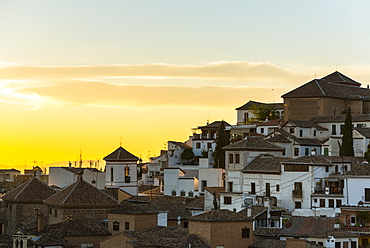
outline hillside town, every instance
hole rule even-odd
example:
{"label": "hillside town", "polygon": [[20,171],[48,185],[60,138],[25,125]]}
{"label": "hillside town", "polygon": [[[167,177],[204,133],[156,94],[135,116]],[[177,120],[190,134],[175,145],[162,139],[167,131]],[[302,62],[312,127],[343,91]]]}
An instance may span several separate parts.
{"label": "hillside town", "polygon": [[[250,100],[235,107],[237,123],[230,123],[225,120],[215,120],[189,128],[193,134],[185,141],[167,141],[166,149],[159,151],[159,156],[152,157],[146,162],[127,150],[121,145],[99,161],[77,161],[49,168],[48,174],[37,165],[32,170],[0,169],[1,206],[0,214],[0,247],[33,248],[95,247],[108,248],[178,247],[195,248],[257,248],[268,247],[272,248],[293,247],[363,248],[370,247],[370,110],[370,89],[340,72],[336,71],[328,75],[308,82],[282,95],[283,103],[267,103]],[[105,167],[100,167],[104,160]]]}

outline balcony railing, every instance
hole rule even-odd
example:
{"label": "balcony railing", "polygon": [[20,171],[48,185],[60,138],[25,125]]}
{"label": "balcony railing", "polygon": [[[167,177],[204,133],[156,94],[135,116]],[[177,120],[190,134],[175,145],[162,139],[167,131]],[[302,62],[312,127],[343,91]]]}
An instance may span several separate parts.
{"label": "balcony railing", "polygon": [[292,193],[293,197],[296,198],[302,198],[302,190],[293,190]]}

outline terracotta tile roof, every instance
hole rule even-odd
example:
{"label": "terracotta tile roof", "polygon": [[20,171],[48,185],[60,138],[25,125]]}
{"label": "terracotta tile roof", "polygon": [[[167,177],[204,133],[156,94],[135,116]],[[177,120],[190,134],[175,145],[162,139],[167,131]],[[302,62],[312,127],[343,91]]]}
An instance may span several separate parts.
{"label": "terracotta tile roof", "polygon": [[71,247],[75,247],[75,245],[70,243],[64,239],[62,235],[59,231],[54,229],[48,232],[37,238],[32,240],[31,243],[32,245],[37,246],[54,246]]}
{"label": "terracotta tile roof", "polygon": [[[222,121],[215,121],[211,123],[206,125],[207,126],[198,126],[199,129],[207,129],[205,128],[219,129],[220,125],[221,125]],[[224,122],[224,126],[227,127],[227,126],[231,126],[230,124],[225,121],[222,122]]]}
{"label": "terracotta tile roof", "polygon": [[212,210],[199,215],[193,216],[189,219],[192,221],[196,221],[215,222],[227,222],[242,221],[246,221],[248,220],[242,212],[237,213],[226,209],[219,209],[217,210]]}
{"label": "terracotta tile roof", "polygon": [[341,229],[341,230],[323,231],[314,233],[308,236],[313,237],[327,237],[332,236],[335,238],[352,237],[358,237],[361,235],[351,232],[350,232],[346,230]]}
{"label": "terracotta tile roof", "polygon": [[248,217],[248,208],[246,208],[238,212],[241,218],[246,219],[254,218],[265,212],[268,208],[262,205],[252,205],[251,208],[251,215],[252,216]]}
{"label": "terracotta tile roof", "polygon": [[133,240],[127,242],[132,246],[135,247],[166,247],[170,248],[181,247],[207,248],[211,248],[207,243],[197,236],[193,234],[189,234],[188,229],[176,226],[164,227],[158,227],[152,228],[143,232],[133,231],[125,231],[121,233],[132,238]]}
{"label": "terracotta tile roof", "polygon": [[274,143],[274,142],[279,143],[291,143],[292,141],[290,140],[285,136],[281,134],[275,134],[275,135],[271,137],[266,139],[268,141]]}
{"label": "terracotta tile roof", "polygon": [[334,73],[321,79],[315,79],[287,93],[281,96],[284,98],[292,98],[315,97],[326,97],[346,99],[350,98],[355,99],[370,98],[370,89],[358,87],[362,84],[360,84],[338,72]]}
{"label": "terracotta tile roof", "polygon": [[324,131],[328,130],[328,129],[319,125],[312,121],[308,121],[298,120],[289,119],[284,125],[284,126],[288,124],[286,123],[290,123],[297,127],[308,128],[315,128],[320,131]]}
{"label": "terracotta tile roof", "polygon": [[351,165],[351,167],[350,171],[346,172],[347,175],[361,175],[359,176],[366,175],[370,175],[370,164],[368,163],[355,163]]}
{"label": "terracotta tile roof", "polygon": [[167,141],[174,144],[178,146],[183,149],[187,148],[191,148],[191,146],[187,145],[186,144],[182,142],[172,141]]}
{"label": "terracotta tile roof", "polygon": [[358,131],[361,135],[367,138],[370,138],[370,128],[357,127],[353,129],[357,131]]}
{"label": "terracotta tile roof", "polygon": [[267,121],[257,124],[257,126],[279,126],[277,125],[281,124],[283,123],[280,123],[284,121],[280,119],[275,119],[273,120]]}
{"label": "terracotta tile roof", "polygon": [[261,239],[252,243],[249,247],[252,248],[267,248],[265,247],[274,248],[285,248],[286,246],[286,241],[282,240],[272,239]]}
{"label": "terracotta tile roof", "polygon": [[283,109],[284,105],[284,103],[265,103],[253,101],[248,101],[248,102],[240,107],[236,108],[236,110],[250,110],[255,106],[259,107],[262,106],[271,106],[276,108],[274,109]]}
{"label": "terracotta tile roof", "polygon": [[[310,119],[310,121],[312,121],[318,123],[326,123],[335,122],[344,123],[345,117],[345,115],[338,115],[336,116],[317,116]],[[370,115],[368,114],[362,114],[360,115],[352,115],[352,122],[361,122],[370,121]]]}
{"label": "terracotta tile roof", "polygon": [[204,189],[211,193],[212,194],[214,194],[215,193],[217,198],[220,198],[220,192],[225,192],[225,187],[205,187]]}
{"label": "terracotta tile roof", "polygon": [[275,228],[261,227],[257,227],[253,232],[253,233],[255,236],[276,237],[278,232],[279,232],[280,228]]}
{"label": "terracotta tile roof", "polygon": [[308,217],[292,216],[288,221],[278,233],[278,236],[292,236],[307,237],[315,233],[323,231],[331,231],[335,230],[334,225],[337,219],[329,217]]}
{"label": "terracotta tile roof", "polygon": [[204,209],[204,197],[194,197],[192,198],[187,198],[185,202],[185,207],[188,209]]}
{"label": "terracotta tile roof", "polygon": [[148,202],[149,203],[139,203],[131,201],[125,200],[119,206],[114,209],[110,210],[109,212],[113,213],[128,214],[136,215],[149,214],[157,214],[159,213],[158,208]]}
{"label": "terracotta tile roof", "polygon": [[246,173],[251,172],[267,172],[280,173],[281,171],[281,163],[284,162],[293,160],[291,158],[283,157],[276,157],[272,155],[265,155],[263,154],[258,156],[254,159],[246,166],[243,168],[242,172]]}
{"label": "terracotta tile roof", "polygon": [[244,139],[229,145],[228,145],[222,148],[225,150],[233,150],[237,149],[244,150],[263,150],[276,151],[280,151],[284,150],[284,148],[276,145],[266,140],[261,137],[254,137],[248,136]]}
{"label": "terracotta tile roof", "polygon": [[316,139],[310,138],[295,138],[294,141],[299,144],[302,145],[319,146],[320,146],[327,141],[327,139],[323,140]]}
{"label": "terracotta tile roof", "polygon": [[140,185],[138,191],[139,189],[139,193],[147,192],[150,193],[150,192],[154,193],[158,193],[160,192],[160,188],[159,186],[149,185]]}
{"label": "terracotta tile roof", "polygon": [[81,236],[96,236],[105,235],[110,236],[111,234],[108,230],[107,228],[97,221],[92,219],[82,219],[78,220],[74,220],[67,222],[63,222],[47,226],[44,233],[53,232],[53,230],[57,230],[62,236],[62,237]]}
{"label": "terracotta tile roof", "polygon": [[97,206],[97,205],[102,206],[106,206],[108,207],[118,205],[118,202],[114,198],[93,186],[87,182],[81,179],[74,183],[64,188],[60,191],[45,200],[44,203],[48,205],[60,205],[64,206],[71,205],[83,205],[87,207],[92,205]]}
{"label": "terracotta tile roof", "polygon": [[9,192],[2,196],[2,199],[6,201],[42,201],[47,198],[54,194],[56,191],[35,177],[27,181]]}
{"label": "terracotta tile roof", "polygon": [[160,211],[166,211],[168,212],[167,217],[169,219],[177,219],[180,215],[181,219],[187,219],[192,215],[190,210],[187,209],[184,203],[174,203],[166,202],[168,203],[154,202],[153,200],[152,205],[153,205]]}
{"label": "terracotta tile roof", "polygon": [[115,151],[103,158],[106,161],[135,161],[135,162],[139,160],[139,158],[135,156],[123,148],[121,147],[120,147],[115,150]]}

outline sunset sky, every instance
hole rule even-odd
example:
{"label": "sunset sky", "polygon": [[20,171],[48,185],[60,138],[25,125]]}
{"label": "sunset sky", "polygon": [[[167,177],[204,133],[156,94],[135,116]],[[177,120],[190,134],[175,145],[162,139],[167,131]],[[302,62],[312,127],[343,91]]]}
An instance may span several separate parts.
{"label": "sunset sky", "polygon": [[122,137],[122,146],[135,155],[144,159],[158,154],[168,140],[186,141],[191,134],[191,129],[212,121],[224,119],[231,124],[236,124],[236,108],[251,100],[269,102],[282,102],[280,95],[315,78],[320,78],[336,70],[366,85],[370,83],[370,1],[318,0],[307,1],[191,0],[184,1],[168,0],[134,0],[130,1],[120,0],[103,1],[87,0],[41,0],[0,0],[0,166],[6,168],[31,168],[34,163],[41,165],[62,161],[72,161],[78,159],[81,150],[83,159],[90,160],[101,159],[119,146]]}

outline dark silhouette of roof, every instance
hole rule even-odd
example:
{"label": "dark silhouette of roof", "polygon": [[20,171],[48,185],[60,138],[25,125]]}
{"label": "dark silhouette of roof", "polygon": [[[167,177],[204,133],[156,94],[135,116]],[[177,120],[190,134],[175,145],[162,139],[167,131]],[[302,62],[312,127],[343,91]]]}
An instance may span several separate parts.
{"label": "dark silhouette of roof", "polygon": [[33,178],[25,182],[19,186],[10,191],[2,197],[3,200],[8,201],[42,201],[54,194],[56,193],[56,191],[35,177],[33,177]]}
{"label": "dark silhouette of roof", "polygon": [[172,141],[167,141],[170,142],[178,146],[183,149],[187,148],[191,148],[191,146],[189,146],[182,142]]}
{"label": "dark silhouette of roof", "polygon": [[194,216],[191,217],[190,220],[195,221],[216,222],[227,222],[242,221],[246,221],[248,220],[243,213],[238,213],[225,209],[216,209],[218,210],[213,210]]}
{"label": "dark silhouette of roof", "polygon": [[370,98],[370,89],[358,87],[362,85],[337,71],[321,79],[315,79],[287,93],[281,96],[284,98],[293,98],[316,97],[325,97],[345,99],[359,99]]}
{"label": "dark silhouette of roof", "polygon": [[248,101],[248,102],[240,107],[236,108],[236,110],[251,110],[253,107],[268,106],[274,107],[276,109],[283,109],[284,105],[284,103],[265,103],[253,101]]}
{"label": "dark silhouette of roof", "polygon": [[225,127],[230,126],[231,126],[230,124],[225,121],[215,121],[211,123],[206,125],[207,126],[198,126],[199,129],[205,129],[210,128],[215,129],[219,129],[219,126],[220,128],[222,122],[223,122]]}
{"label": "dark silhouette of roof", "polygon": [[115,150],[115,151],[103,158],[106,161],[135,161],[135,162],[139,160],[139,158],[135,156],[123,148],[121,147],[120,147]]}
{"label": "dark silhouette of roof", "polygon": [[88,207],[92,205],[97,206],[114,206],[119,204],[114,198],[95,187],[81,179],[76,182],[68,186],[67,186],[57,193],[46,199],[44,203],[48,205],[63,205],[61,206],[76,205],[84,206]]}

